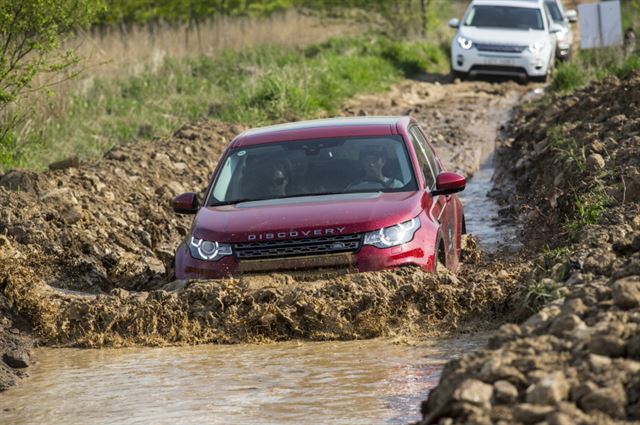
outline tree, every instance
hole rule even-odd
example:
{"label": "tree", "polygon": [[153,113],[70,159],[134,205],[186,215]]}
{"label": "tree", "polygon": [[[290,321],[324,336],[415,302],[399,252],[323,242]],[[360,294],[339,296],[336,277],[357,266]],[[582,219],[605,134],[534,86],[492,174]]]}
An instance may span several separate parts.
{"label": "tree", "polygon": [[16,105],[24,93],[36,91],[53,82],[44,83],[34,87],[34,81],[37,76],[43,74],[56,75],[78,62],[72,50],[61,49],[64,37],[92,23],[97,13],[104,8],[102,0],[0,0],[0,161],[5,163],[15,147],[15,138],[12,133],[19,120],[17,109],[8,110],[10,105]]}

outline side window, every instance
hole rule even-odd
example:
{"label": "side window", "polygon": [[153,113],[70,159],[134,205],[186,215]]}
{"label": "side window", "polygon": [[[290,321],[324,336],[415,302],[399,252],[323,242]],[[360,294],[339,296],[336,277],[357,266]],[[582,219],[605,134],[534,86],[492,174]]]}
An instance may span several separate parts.
{"label": "side window", "polygon": [[430,144],[422,131],[418,126],[415,129],[417,137],[424,146],[427,154],[428,159],[436,176],[442,171],[440,163],[436,158],[435,154]]}
{"label": "side window", "polygon": [[415,128],[410,128],[409,133],[414,150],[416,154],[421,167],[426,186],[428,189],[432,189],[435,185],[435,178],[425,149],[416,135]]}

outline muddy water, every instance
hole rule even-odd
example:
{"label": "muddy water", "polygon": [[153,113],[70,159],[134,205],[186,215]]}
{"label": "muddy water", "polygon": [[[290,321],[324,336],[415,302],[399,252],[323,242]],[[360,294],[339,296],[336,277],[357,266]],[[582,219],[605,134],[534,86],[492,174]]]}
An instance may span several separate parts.
{"label": "muddy water", "polygon": [[516,249],[519,245],[515,226],[500,221],[499,212],[499,207],[495,200],[487,195],[493,186],[493,176],[495,172],[494,153],[488,157],[469,181],[465,190],[459,194],[464,208],[467,232],[473,235],[478,239],[480,247],[485,251],[494,252],[501,248]]}
{"label": "muddy water", "polygon": [[443,365],[449,359],[475,349],[486,340],[484,335],[458,339],[421,342],[416,345],[395,344],[388,340],[317,343],[287,343],[267,345],[207,346],[154,349],[150,348],[94,350],[50,349],[36,351],[37,363],[30,372],[33,377],[24,384],[5,392],[0,398],[0,423],[5,424],[63,423],[68,424],[220,424],[243,423],[266,424],[301,423],[343,424],[372,423],[403,424],[419,420],[419,403],[437,382]]}

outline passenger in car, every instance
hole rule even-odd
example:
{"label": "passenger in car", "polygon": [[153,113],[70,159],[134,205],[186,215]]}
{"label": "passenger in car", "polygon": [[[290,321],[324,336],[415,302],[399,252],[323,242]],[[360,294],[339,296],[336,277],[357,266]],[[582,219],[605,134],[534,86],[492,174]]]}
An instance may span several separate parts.
{"label": "passenger in car", "polygon": [[360,153],[359,161],[362,172],[359,180],[349,185],[346,189],[347,191],[398,188],[402,187],[403,183],[398,179],[384,175],[383,168],[386,164],[387,158],[382,148],[372,148],[370,149],[363,149]]}

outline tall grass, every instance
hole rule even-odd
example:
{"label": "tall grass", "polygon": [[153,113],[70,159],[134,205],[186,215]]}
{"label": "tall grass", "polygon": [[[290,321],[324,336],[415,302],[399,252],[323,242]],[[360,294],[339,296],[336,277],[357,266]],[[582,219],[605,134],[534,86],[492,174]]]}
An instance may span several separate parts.
{"label": "tall grass", "polygon": [[401,42],[382,37],[361,36],[335,39],[304,49],[265,45],[239,51],[228,51],[216,58],[205,57],[167,58],[160,64],[137,75],[119,78],[96,78],[90,88],[70,95],[63,116],[43,122],[31,120],[20,135],[20,147],[13,158],[5,159],[4,167],[18,166],[41,169],[53,161],[73,155],[95,157],[116,144],[137,139],[147,139],[170,133],[185,122],[205,117],[246,124],[251,126],[335,114],[339,105],[346,99],[359,92],[382,90],[398,78],[422,71],[447,72],[447,57],[438,47],[412,42]]}

